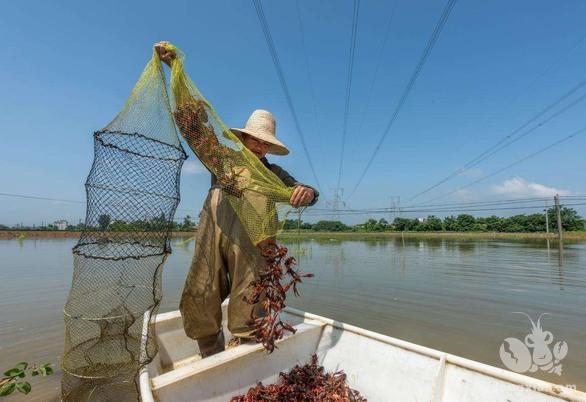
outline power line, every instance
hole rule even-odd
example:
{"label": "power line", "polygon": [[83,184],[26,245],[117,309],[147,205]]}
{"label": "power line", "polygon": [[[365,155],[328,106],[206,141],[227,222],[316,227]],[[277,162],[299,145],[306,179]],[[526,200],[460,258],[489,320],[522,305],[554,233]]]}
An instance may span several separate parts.
{"label": "power line", "polygon": [[[7,193],[0,193],[0,196],[15,198],[28,199],[48,201],[81,204],[86,204],[86,201],[75,200],[67,199],[61,199],[42,196],[28,195],[23,194]],[[197,210],[193,209],[188,209],[178,208],[177,211],[198,212]]]}
{"label": "power line", "polygon": [[300,0],[296,0],[296,11],[301,37],[301,41],[303,52],[306,70],[306,72],[312,103],[313,116],[315,121],[316,132],[320,132],[322,131],[320,127],[317,110],[317,103],[314,88],[312,76],[310,68],[309,58],[307,54],[307,48],[306,44],[305,37],[304,27],[302,22],[300,4]]}
{"label": "power line", "polygon": [[336,188],[340,188],[340,184],[342,175],[344,158],[346,137],[349,112],[353,70],[358,28],[358,23],[360,0],[354,0],[353,4],[354,4],[350,45],[350,49],[348,63],[346,84],[345,105],[343,118],[342,141],[340,159],[337,182]]}
{"label": "power line", "polygon": [[62,199],[53,198],[41,196],[25,195],[21,194],[5,193],[0,193],[0,196],[16,198],[29,199],[41,200],[50,201],[60,202],[71,203],[85,204],[85,202],[76,200]]}
{"label": "power line", "polygon": [[[539,203],[538,207],[545,201],[551,199],[548,197],[541,197],[539,198],[535,198],[519,200],[501,201],[490,201],[482,202],[464,203],[440,204],[419,206],[393,207],[366,208],[356,209],[348,209],[343,212],[391,212],[399,209],[403,212],[408,212],[426,210],[435,211],[459,209],[477,208],[480,207],[484,208],[492,206],[498,207],[509,206],[513,207],[519,204],[532,204]],[[573,197],[572,200],[586,200],[586,197]],[[329,211],[329,209],[313,209],[310,211]],[[528,207],[535,207],[535,205],[523,205],[519,208]]]}
{"label": "power line", "polygon": [[538,202],[542,202],[547,199],[550,199],[547,197],[533,197],[529,198],[509,199],[503,200],[485,201],[465,202],[445,204],[419,204],[411,206],[407,206],[407,208],[414,207],[433,207],[437,206],[441,207],[446,206],[460,206],[483,205],[489,205],[510,204]]}
{"label": "power line", "polygon": [[416,194],[410,200],[415,199],[457,176],[480,163],[496,153],[541,127],[548,122],[557,117],[585,99],[586,95],[582,96],[551,116],[530,129],[516,138],[512,138],[521,131],[564,101],[586,85],[585,79],[574,86],[560,97],[536,114],[523,124],[506,135],[494,144],[481,153],[462,167],[454,171],[444,178]]}
{"label": "power line", "polygon": [[[457,208],[478,206],[505,205],[509,205],[533,203],[541,203],[546,200],[549,200],[549,197],[532,197],[530,198],[509,199],[503,200],[482,201],[453,203],[445,204],[428,204],[407,206],[401,207],[401,211],[406,210],[410,210],[416,208],[429,208],[433,207],[448,208]],[[392,211],[400,208],[392,208],[381,207],[377,208],[363,208],[357,209],[347,208],[346,211],[378,211],[383,210]],[[586,199],[586,196],[564,196],[564,198],[582,199]],[[312,208],[311,211],[328,211],[331,209],[317,208]]]}
{"label": "power line", "polygon": [[498,174],[529,159],[534,157],[564,142],[569,140],[574,137],[583,133],[586,131],[586,127],[584,127],[563,138],[554,142],[547,146],[520,159],[496,171],[482,177],[472,182],[458,188],[448,193],[443,194],[428,201],[433,201],[453,194],[478,183],[481,182]]}
{"label": "power line", "polygon": [[529,130],[497,148],[478,161],[477,163],[481,162],[505,148],[530,134],[531,133],[549,122],[567,111],[581,102],[586,99],[586,93],[549,117],[539,123],[535,126]]}
{"label": "power line", "polygon": [[536,76],[534,78],[524,89],[520,91],[511,103],[507,110],[510,110],[512,106],[516,104],[522,95],[535,85],[540,79],[548,74],[559,66],[563,59],[567,57],[575,51],[586,39],[586,34],[573,44],[571,48],[562,55],[558,57]]}
{"label": "power line", "polygon": [[311,171],[317,186],[321,193],[321,186],[308,150],[308,149],[294,105],[288,87],[281,65],[277,51],[263,10],[262,5],[260,0],[252,0],[270,54],[281,86],[283,91],[295,125],[299,136]]}
{"label": "power line", "polygon": [[448,0],[439,19],[436,24],[433,31],[415,68],[386,127],[381,136],[357,183],[345,201],[350,199],[359,187],[381,147],[385,139],[395,122],[407,99],[420,73],[436,43],[450,15],[455,4],[456,0]]}
{"label": "power line", "polygon": [[366,100],[364,103],[364,108],[362,112],[362,117],[359,124],[357,131],[359,139],[361,137],[362,130],[365,120],[366,114],[366,110],[369,108],[374,88],[379,72],[380,68],[382,64],[382,59],[386,45],[390,36],[390,32],[396,9],[397,1],[395,1],[391,10],[384,37],[378,54],[377,61],[373,78],[371,82]]}
{"label": "power line", "polygon": [[[487,207],[483,208],[457,208],[435,209],[407,209],[401,208],[400,213],[420,213],[443,212],[471,212],[494,211],[520,210],[527,209],[536,209],[540,210],[543,209],[543,205],[535,205],[533,206],[524,206],[502,207],[497,207],[491,208]],[[357,215],[380,214],[388,213],[391,210],[388,208],[382,208],[379,210],[368,210],[360,211],[362,210],[350,211],[339,211],[339,215]],[[311,210],[303,215],[310,216],[335,215],[331,212],[319,212]],[[576,206],[582,206],[586,205],[586,201],[582,203],[567,203],[562,205],[569,207]]]}

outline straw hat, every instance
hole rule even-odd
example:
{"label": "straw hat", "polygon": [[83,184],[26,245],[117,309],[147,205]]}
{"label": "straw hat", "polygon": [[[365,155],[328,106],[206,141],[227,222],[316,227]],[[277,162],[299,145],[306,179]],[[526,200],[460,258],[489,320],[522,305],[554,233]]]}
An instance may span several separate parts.
{"label": "straw hat", "polygon": [[268,150],[268,153],[279,155],[286,155],[290,152],[285,145],[276,138],[276,122],[274,116],[269,111],[259,109],[254,111],[248,120],[244,128],[232,128],[230,130],[242,140],[242,135],[243,133],[265,142],[271,144]]}

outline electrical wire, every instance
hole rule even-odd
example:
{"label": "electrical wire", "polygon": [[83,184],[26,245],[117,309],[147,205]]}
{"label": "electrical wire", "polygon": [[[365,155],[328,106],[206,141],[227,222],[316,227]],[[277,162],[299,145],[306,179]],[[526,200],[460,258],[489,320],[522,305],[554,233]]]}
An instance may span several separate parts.
{"label": "electrical wire", "polygon": [[529,159],[530,159],[544,152],[585,132],[586,128],[585,126],[569,135],[550,144],[545,147],[522,158],[502,168],[465,185],[458,188],[457,189],[428,200],[428,202],[436,200],[451,195],[471,186],[481,182],[498,174]]}
{"label": "electrical wire", "polygon": [[[409,213],[454,212],[470,212],[493,211],[521,210],[526,209],[544,209],[543,205],[537,206],[526,206],[506,207],[484,208],[457,208],[435,209],[413,209],[407,210],[402,208],[396,209],[364,210],[366,211],[338,211],[340,215],[358,215],[379,214],[392,212]],[[305,213],[306,216],[320,216],[324,215],[328,216],[332,215],[336,215],[336,213],[330,212],[320,212],[311,210]],[[566,203],[562,205],[568,207],[577,206],[582,206],[586,205],[586,201],[582,203]]]}
{"label": "electrical wire", "polygon": [[405,103],[421,72],[428,58],[436,44],[445,25],[457,0],[448,0],[439,19],[436,24],[432,33],[404,90],[394,111],[375,148],[365,167],[360,176],[358,181],[346,199],[347,202],[353,195],[359,187],[366,175],[381,147],[385,139],[389,133]]}
{"label": "electrical wire", "polygon": [[519,139],[524,137],[560,115],[584,100],[586,95],[584,95],[563,108],[545,120],[541,122],[518,137],[514,138],[521,131],[567,99],[583,87],[586,86],[586,79],[575,85],[568,91],[552,103],[547,106],[523,124],[503,137],[501,139],[460,168],[454,171],[444,178],[414,195],[409,199],[413,200],[430,191],[464,172],[469,169],[477,165],[491,156],[515,142]]}
{"label": "electrical wire", "polygon": [[301,126],[292,99],[283,71],[277,51],[271,34],[270,29],[263,11],[261,0],[252,0],[262,30],[265,38],[266,43],[274,65],[279,81],[283,91],[297,131],[311,171],[319,191],[323,194],[320,183],[310,156],[309,152]]}
{"label": "electrical wire", "polygon": [[[42,196],[28,195],[23,194],[7,193],[0,193],[0,196],[6,197],[26,199],[40,200],[49,201],[69,203],[82,204],[86,204],[86,201],[75,200],[54,198]],[[194,209],[190,209],[178,208],[177,211],[194,212],[199,212]]]}
{"label": "electrical wire", "polygon": [[357,37],[360,0],[354,0],[353,4],[354,4],[350,45],[347,73],[346,86],[345,103],[343,119],[343,127],[342,132],[340,161],[336,188],[340,188],[341,179],[342,175],[347,131],[349,113],[353,71],[356,46]]}

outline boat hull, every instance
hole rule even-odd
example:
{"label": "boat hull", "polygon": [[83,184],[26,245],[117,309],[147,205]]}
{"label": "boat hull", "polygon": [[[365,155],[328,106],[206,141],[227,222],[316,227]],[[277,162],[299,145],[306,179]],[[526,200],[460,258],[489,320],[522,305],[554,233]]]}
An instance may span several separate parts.
{"label": "boat hull", "polygon": [[390,337],[288,307],[285,317],[296,326],[297,332],[278,342],[278,350],[269,356],[260,345],[248,344],[238,346],[202,360],[198,358],[196,343],[185,336],[178,311],[157,316],[157,331],[160,350],[156,360],[141,373],[141,394],[143,402],[181,402],[186,401],[227,402],[233,396],[243,394],[260,381],[267,384],[277,381],[279,372],[290,370],[294,365],[307,363],[312,354],[317,354],[319,363],[328,371],[344,370],[349,384],[371,402],[408,401],[453,402],[559,402],[563,401],[586,402],[586,394],[581,392]]}

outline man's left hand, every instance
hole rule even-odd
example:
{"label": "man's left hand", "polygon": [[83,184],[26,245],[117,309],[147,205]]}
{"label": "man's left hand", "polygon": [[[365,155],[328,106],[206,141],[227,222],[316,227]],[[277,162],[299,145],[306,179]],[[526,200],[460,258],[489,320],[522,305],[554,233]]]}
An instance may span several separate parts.
{"label": "man's left hand", "polygon": [[304,206],[312,202],[315,197],[314,190],[308,187],[298,185],[294,187],[292,195],[290,199],[290,204],[295,207]]}

